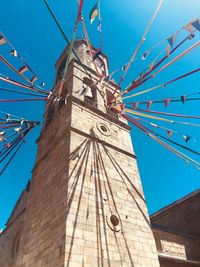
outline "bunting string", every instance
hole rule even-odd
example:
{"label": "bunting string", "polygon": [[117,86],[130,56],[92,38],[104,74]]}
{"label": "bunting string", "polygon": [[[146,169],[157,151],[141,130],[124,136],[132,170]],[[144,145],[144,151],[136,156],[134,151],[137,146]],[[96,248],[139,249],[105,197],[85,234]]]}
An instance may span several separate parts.
{"label": "bunting string", "polygon": [[191,165],[196,168],[199,169],[200,169],[198,166],[200,166],[200,163],[191,158],[179,151],[174,148],[163,141],[162,141],[152,134],[149,132],[153,132],[152,131],[140,124],[135,121],[126,115],[124,114],[122,114],[123,117],[133,124],[143,132],[160,144],[164,146],[164,147],[168,149],[182,159],[187,163],[192,163]]}
{"label": "bunting string", "polygon": [[200,68],[198,68],[194,70],[185,74],[178,77],[169,81],[170,82],[167,82],[163,85],[165,86],[179,80],[193,74],[200,71]]}
{"label": "bunting string", "polygon": [[[43,1],[55,23],[64,39],[68,45],[70,45],[70,41],[66,34],[62,28],[58,20],[53,11],[48,3],[48,1],[47,0],[43,0]],[[82,67],[87,75],[90,77],[90,75],[88,71],[87,70],[87,69],[80,59],[74,48],[72,46],[72,51],[74,55],[78,61],[79,63]]]}
{"label": "bunting string", "polygon": [[200,119],[200,116],[185,115],[181,114],[168,113],[164,112],[157,111],[146,109],[148,110],[137,108],[135,110],[142,112],[152,113],[155,114],[167,116],[177,117],[188,118],[196,119]]}
{"label": "bunting string", "polygon": [[153,73],[152,77],[156,77],[154,76],[156,75],[171,65],[181,58],[186,55],[193,49],[200,45],[200,41],[199,41],[193,45],[189,48],[180,54],[172,60],[159,69],[157,72]]}
{"label": "bunting string", "polygon": [[[8,53],[13,56],[19,58],[22,62],[24,67],[26,67],[28,71],[29,70],[32,74],[32,78],[30,79],[28,79],[25,77],[27,81],[33,85],[37,86],[38,85],[34,84],[37,79],[38,81],[38,76],[35,72],[30,66],[27,62],[20,54],[11,43],[7,38],[1,31],[0,34],[8,45],[9,45],[12,50]],[[41,82],[41,84],[44,84],[44,82]],[[11,67],[10,65],[9,67]]]}
{"label": "bunting string", "polygon": [[20,144],[24,143],[25,139],[25,137],[35,126],[39,125],[39,121],[31,121],[0,111],[3,117],[1,119],[0,117],[1,123],[0,129],[1,128],[2,129],[0,132],[0,163],[1,163],[7,158],[11,155],[6,164],[3,168],[0,174],[2,174],[5,170],[16,154],[19,149],[20,145]]}
{"label": "bunting string", "polygon": [[[125,109],[126,112],[131,114],[136,115],[143,117],[149,118],[151,119],[158,120],[173,124],[180,124],[190,126],[196,127],[200,127],[200,124],[191,123],[185,122],[176,121],[167,119],[160,117],[147,114],[146,114],[139,112],[127,109]],[[119,109],[118,110],[119,112]]]}
{"label": "bunting string", "polygon": [[73,33],[72,40],[70,44],[68,49],[68,53],[66,62],[63,73],[62,78],[60,82],[59,88],[58,90],[58,94],[59,98],[61,96],[65,81],[65,77],[66,77],[70,60],[71,53],[73,52],[73,48],[75,39],[78,26],[79,21],[80,21],[84,0],[80,0],[80,3],[78,8],[78,12],[74,28]]}
{"label": "bunting string", "polygon": [[[156,137],[149,133],[149,136],[157,142],[162,145],[169,150],[182,159],[187,163],[191,162],[190,163],[190,165],[198,169],[199,170],[200,170],[199,165],[200,167],[200,163],[187,156],[181,152],[177,150],[171,146],[170,146]],[[191,163],[192,161],[192,165]],[[197,164],[198,166],[196,166]]]}
{"label": "bunting string", "polygon": [[176,130],[176,131],[165,127],[158,124],[154,124],[156,123],[149,122],[141,118],[131,115],[129,116],[133,117],[136,120],[141,121],[146,124],[147,124],[152,127],[158,129],[164,130],[167,134],[168,138],[170,138],[172,134],[175,134],[181,136],[186,143],[190,141],[192,139],[196,141],[200,138],[195,137],[191,137],[190,135],[183,133],[180,132]]}
{"label": "bunting string", "polygon": [[95,60],[93,60],[93,53],[92,46],[90,42],[86,26],[84,20],[83,15],[81,20],[84,33],[86,39],[87,45],[89,49],[90,56],[94,65],[96,72],[98,76],[99,78],[100,76],[100,74],[97,67]]}
{"label": "bunting string", "polygon": [[20,99],[0,99],[0,103],[5,103],[20,102],[30,102],[35,101],[39,101],[43,100],[41,101],[49,100],[49,98],[24,98]]}
{"label": "bunting string", "polygon": [[[118,88],[119,88],[127,73],[138,52],[140,48],[145,40],[147,34],[150,29],[151,26],[159,11],[163,2],[163,0],[159,0],[158,6],[157,7],[153,15],[153,16],[150,21],[141,39],[132,56],[125,69],[123,74],[120,78],[120,80],[118,84]],[[116,88],[114,92],[112,96],[113,98],[116,93],[118,89]],[[112,99],[111,100],[112,102]]]}
{"label": "bunting string", "polygon": [[[145,128],[149,130],[150,133],[151,131],[154,135],[159,137],[167,141],[168,142],[169,142],[178,146],[181,148],[186,150],[197,155],[200,155],[200,153],[199,152],[192,149],[183,145],[179,144],[179,143],[174,141],[169,138],[164,137],[164,136],[159,134],[154,131],[153,131],[148,128]],[[170,131],[170,133],[177,133],[174,131]],[[141,120],[145,122],[147,121]],[[140,118],[135,118],[138,119]],[[152,126],[151,123],[150,125]],[[158,127],[161,128],[163,127]],[[158,128],[157,126],[156,128]],[[169,134],[168,135],[169,137]]]}
{"label": "bunting string", "polygon": [[119,83],[118,84],[120,87],[121,82],[124,80],[125,76],[127,73],[132,63],[140,48],[144,42],[147,34],[150,29],[150,28],[158,13],[160,9],[163,2],[163,0],[160,0],[156,9],[153,15],[153,16],[150,21],[141,39],[132,56],[123,74],[120,79]]}
{"label": "bunting string", "polygon": [[4,57],[0,55],[0,60],[3,62],[11,69],[18,75],[21,77],[27,82],[31,84],[33,83],[27,78],[19,71],[14,67],[13,68],[12,64],[9,63]]}
{"label": "bunting string", "polygon": [[[161,87],[164,88],[168,85],[179,80],[196,73],[200,71],[200,68],[198,68],[194,70],[178,77],[162,84],[155,86],[145,90],[139,92],[128,96],[123,97],[123,100],[127,99],[140,95],[147,93]],[[116,98],[119,98],[121,95],[122,94],[118,94]]]}
{"label": "bunting string", "polygon": [[13,154],[5,165],[2,169],[0,173],[1,176],[5,171],[8,166],[11,162],[21,147],[24,143],[22,139],[21,142],[17,148],[14,152]]}
{"label": "bunting string", "polygon": [[[165,99],[157,100],[150,100],[137,102],[127,102],[124,104],[134,106],[137,104],[137,106],[142,104],[146,105],[151,101],[153,105],[154,104],[165,104],[165,107],[168,107],[169,104],[175,102],[175,103],[179,102],[186,103],[188,101],[196,101],[200,100],[200,97],[192,98],[187,98],[189,97],[197,95],[200,95],[200,92],[195,92],[197,93],[192,93],[184,95],[172,97],[166,97]],[[167,103],[166,104],[166,99],[169,102]],[[121,104],[117,102],[116,105]]]}
{"label": "bunting string", "polygon": [[4,88],[0,87],[0,91],[14,93],[26,95],[35,96],[42,97],[46,97],[46,96],[39,94],[30,93],[26,92],[22,92],[20,91],[7,88]]}
{"label": "bunting string", "polygon": [[157,136],[165,140],[166,141],[171,143],[181,148],[190,152],[199,156],[200,156],[200,153],[199,152],[195,150],[180,144],[179,143],[165,137],[161,135],[157,134]]}
{"label": "bunting string", "polygon": [[8,83],[16,86],[25,88],[30,90],[34,92],[40,92],[38,93],[49,95],[49,92],[39,89],[37,89],[33,87],[28,85],[21,82],[19,82],[7,76],[0,74],[0,80],[1,80]]}
{"label": "bunting string", "polygon": [[142,84],[148,80],[154,76],[152,76],[146,77],[149,75],[159,66],[172,54],[181,46],[188,40],[189,40],[194,37],[193,33],[191,36],[191,34],[184,39],[175,47],[168,53],[170,54],[165,56],[159,61],[147,72],[142,76],[142,79],[137,81],[138,82],[133,81],[131,86],[130,86],[120,93],[120,96],[124,96],[122,95],[126,94]]}
{"label": "bunting string", "polygon": [[24,65],[28,67],[28,68],[32,73],[34,76],[38,77],[38,76],[30,66],[27,62],[20,54],[11,43],[2,32],[0,32],[0,36],[1,34],[6,41],[12,50],[11,52],[10,50],[10,54],[12,54],[17,57],[22,61]]}
{"label": "bunting string", "polygon": [[170,43],[173,48],[173,44],[175,43],[176,38],[181,31],[186,30],[188,32],[193,34],[197,29],[193,26],[191,25],[194,23],[198,21],[200,19],[199,18],[195,19],[191,21],[182,27],[182,28],[171,35],[161,40],[161,41],[154,45],[150,48],[145,51],[142,55],[142,59],[145,60],[147,57],[152,51],[154,49],[162,44],[167,41],[168,41],[169,45]]}

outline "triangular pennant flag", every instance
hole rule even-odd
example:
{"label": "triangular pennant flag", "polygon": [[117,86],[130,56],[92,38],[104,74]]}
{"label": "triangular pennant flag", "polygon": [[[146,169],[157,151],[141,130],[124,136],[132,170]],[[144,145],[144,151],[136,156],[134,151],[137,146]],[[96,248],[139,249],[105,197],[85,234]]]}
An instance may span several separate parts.
{"label": "triangular pennant flag", "polygon": [[186,102],[186,96],[182,96],[180,97],[183,104]]}
{"label": "triangular pennant flag", "polygon": [[93,57],[93,61],[101,55],[102,55],[102,53],[101,49],[98,49],[94,55]]}
{"label": "triangular pennant flag", "polygon": [[191,25],[193,24],[189,23],[187,24],[186,24],[183,28],[189,32],[190,33],[194,33],[196,30],[196,28]]}
{"label": "triangular pennant flag", "polygon": [[153,123],[151,123],[149,124],[156,128],[159,128],[159,126]]}
{"label": "triangular pennant flag", "polygon": [[134,110],[137,109],[137,108],[139,104],[139,102],[135,102],[134,104],[133,102],[133,108]]}
{"label": "triangular pennant flag", "polygon": [[169,57],[171,52],[170,50],[170,46],[168,45],[166,48],[167,57]]}
{"label": "triangular pennant flag", "polygon": [[14,49],[10,51],[9,54],[15,57],[18,57],[18,54],[16,50]]}
{"label": "triangular pennant flag", "polygon": [[170,102],[170,99],[169,98],[165,98],[167,99],[164,99],[165,107],[169,107],[168,106]]}
{"label": "triangular pennant flag", "polygon": [[133,85],[137,83],[136,79],[135,81],[134,79],[131,83],[131,85]]}
{"label": "triangular pennant flag", "polygon": [[28,70],[28,69],[27,65],[22,66],[19,70],[18,70],[20,74],[22,74]]}
{"label": "triangular pennant flag", "polygon": [[167,40],[172,48],[173,48],[174,44],[175,44],[178,33],[177,31],[176,33],[175,33],[168,38],[167,39]]}
{"label": "triangular pennant flag", "polygon": [[97,28],[98,31],[101,32],[101,22],[99,22]]}
{"label": "triangular pennant flag", "polygon": [[126,71],[126,69],[129,63],[126,63],[126,64],[122,66],[122,71]]}
{"label": "triangular pennant flag", "polygon": [[154,102],[150,100],[148,101],[147,102],[147,109],[149,109],[150,108],[152,103]]}
{"label": "triangular pennant flag", "polygon": [[2,137],[7,133],[4,131],[2,132],[0,132],[0,137]]}
{"label": "triangular pennant flag", "polygon": [[169,130],[167,130],[168,139],[169,138],[172,136],[172,132]]}
{"label": "triangular pennant flag", "polygon": [[9,143],[7,143],[3,146],[8,149],[11,147],[11,144]]}
{"label": "triangular pennant flag", "polygon": [[142,56],[142,60],[146,60],[146,59],[150,53],[151,51],[151,49],[149,49],[149,50],[143,53]]}
{"label": "triangular pennant flag", "polygon": [[200,31],[200,19],[197,19],[197,20],[191,23],[193,27],[199,31]]}
{"label": "triangular pennant flag", "polygon": [[13,129],[19,134],[21,130],[21,127],[19,127],[17,128]]}
{"label": "triangular pennant flag", "polygon": [[33,83],[39,78],[37,76],[33,76],[30,81],[32,83]]}
{"label": "triangular pennant flag", "polygon": [[10,114],[6,114],[6,120],[9,121],[11,116]]}
{"label": "triangular pennant flag", "polygon": [[98,11],[98,4],[97,2],[91,10],[89,15],[90,23],[92,24],[94,20],[98,15],[99,14]]}
{"label": "triangular pennant flag", "polygon": [[0,45],[2,45],[6,43],[6,39],[0,34]]}
{"label": "triangular pennant flag", "polygon": [[186,135],[182,135],[183,138],[186,143],[191,139],[191,137]]}
{"label": "triangular pennant flag", "polygon": [[5,130],[4,132],[0,132],[0,142],[3,142],[5,140],[4,135],[6,134]]}

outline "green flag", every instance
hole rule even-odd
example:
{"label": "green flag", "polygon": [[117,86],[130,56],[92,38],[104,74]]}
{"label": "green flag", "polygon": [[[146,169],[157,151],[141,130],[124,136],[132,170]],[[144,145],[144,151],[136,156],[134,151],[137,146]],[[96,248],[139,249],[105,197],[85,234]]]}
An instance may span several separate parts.
{"label": "green flag", "polygon": [[98,17],[98,3],[96,3],[93,8],[92,8],[90,12],[89,17],[91,23],[91,25],[96,17],[97,15]]}

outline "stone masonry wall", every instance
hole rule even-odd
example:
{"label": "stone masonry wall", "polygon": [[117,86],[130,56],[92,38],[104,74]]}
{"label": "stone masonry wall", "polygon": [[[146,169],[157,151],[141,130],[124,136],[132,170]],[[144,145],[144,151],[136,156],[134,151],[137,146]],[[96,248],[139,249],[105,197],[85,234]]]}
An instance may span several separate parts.
{"label": "stone masonry wall", "polygon": [[[155,243],[151,228],[144,198],[137,166],[132,150],[132,146],[129,131],[119,126],[83,107],[73,104],[72,113],[69,174],[66,228],[65,267],[74,267],[83,266],[87,267],[96,266],[115,267],[122,266],[147,267],[159,266]],[[119,219],[119,224],[114,226],[111,219],[111,215],[115,215]],[[98,129],[101,123],[110,129],[106,133]],[[116,147],[122,150],[117,152]],[[113,145],[112,149],[109,145]]]}
{"label": "stone masonry wall", "polygon": [[156,244],[158,252],[165,254],[169,256],[173,256],[184,259],[189,260],[193,260],[200,261],[200,244],[199,240],[195,240],[195,239],[191,237],[187,237],[179,235],[171,234],[173,233],[166,232],[156,229],[153,230],[153,231],[156,242]]}

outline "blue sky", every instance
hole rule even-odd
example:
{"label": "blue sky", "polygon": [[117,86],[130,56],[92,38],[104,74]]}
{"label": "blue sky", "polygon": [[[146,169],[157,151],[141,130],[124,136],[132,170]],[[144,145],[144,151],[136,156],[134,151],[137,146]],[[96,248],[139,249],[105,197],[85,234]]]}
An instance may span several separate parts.
{"label": "blue sky", "polygon": [[[54,64],[64,48],[66,44],[48,13],[43,1],[33,0],[22,0],[18,1],[12,0],[0,1],[0,29],[46,84],[48,89],[52,87],[55,73]],[[132,138],[136,154],[149,211],[151,213],[200,187],[200,172],[182,161],[139,131],[135,127],[132,131]],[[111,72],[128,61],[137,45],[157,5],[158,0],[113,0],[107,1],[101,0],[102,29],[103,33],[103,50],[109,57]],[[26,143],[17,155],[5,173],[0,178],[0,228],[3,228],[5,223],[9,216],[16,201],[31,175],[31,170],[33,168],[37,147],[35,143],[41,129],[37,128],[29,135]],[[199,0],[164,0],[164,3],[147,36],[145,42],[140,51],[139,55],[147,49],[179,29],[186,23],[200,15],[200,5]],[[153,80],[142,86],[138,91],[171,79],[199,67],[200,63],[200,46],[195,50],[164,71]],[[166,97],[177,96],[199,91],[199,73],[172,84],[166,90],[160,89],[135,99],[138,101],[156,99],[162,99]],[[67,35],[71,38],[77,10],[76,0],[48,0],[54,10]],[[44,103],[26,103],[0,104],[0,110],[33,120],[41,120],[44,109]],[[158,110],[194,115],[200,115],[198,102],[184,104],[172,104],[167,109],[162,105],[152,107]],[[91,41],[95,46],[99,47],[99,41],[96,21],[91,26],[88,20],[88,15],[95,2],[94,0],[85,1],[84,14]],[[150,61],[136,60],[130,69],[122,86],[124,87],[138,75]],[[200,129],[196,128],[181,126],[173,128],[199,138]],[[191,45],[199,40],[200,35],[197,31],[195,39],[183,46],[175,55],[177,55]],[[17,77],[0,63],[0,72],[15,78]],[[1,98],[16,98],[21,96],[1,92]],[[200,147],[200,139],[195,142],[193,140],[190,145],[198,151]],[[177,41],[182,40],[186,33],[182,32]],[[78,36],[82,37],[82,31],[79,26]],[[155,49],[153,57],[160,49]],[[1,82],[0,86],[9,87]],[[3,55],[6,51],[0,50]],[[120,77],[116,76],[116,81]]]}

